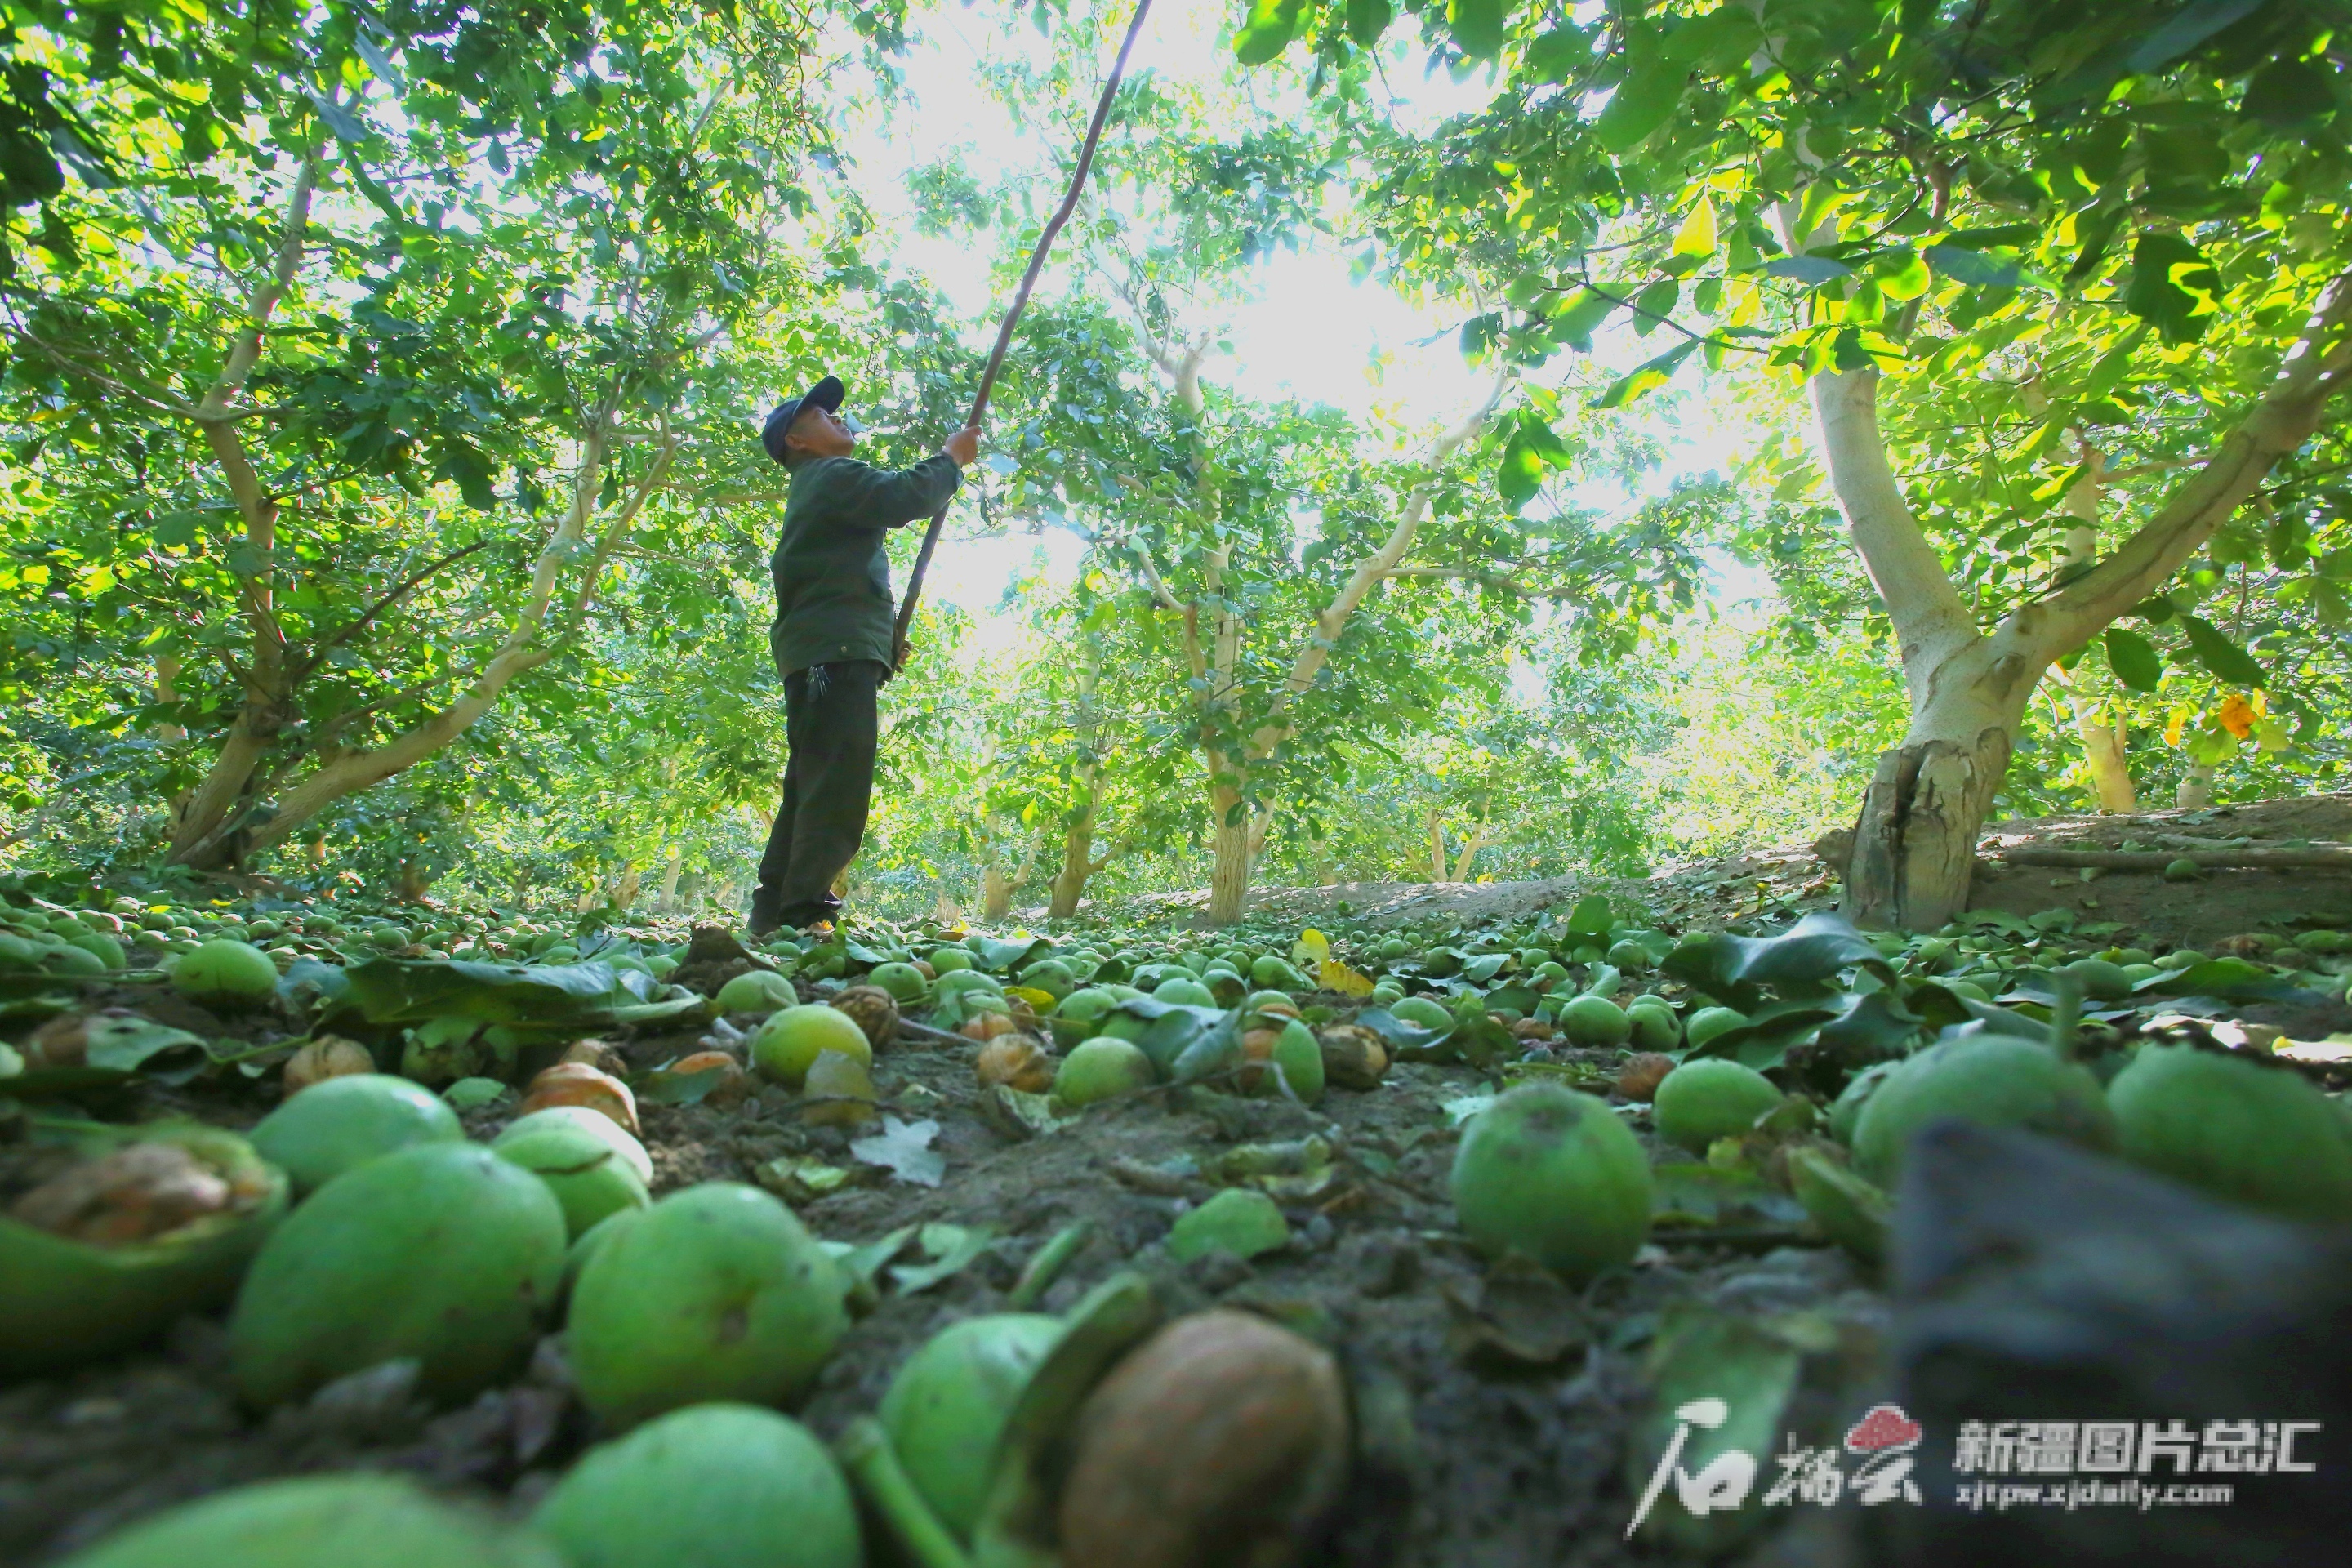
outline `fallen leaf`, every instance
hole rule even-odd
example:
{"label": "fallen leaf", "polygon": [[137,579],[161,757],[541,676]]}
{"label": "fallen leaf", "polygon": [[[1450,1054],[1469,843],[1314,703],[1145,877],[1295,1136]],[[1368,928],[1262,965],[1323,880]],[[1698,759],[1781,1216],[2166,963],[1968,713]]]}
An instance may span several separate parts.
{"label": "fallen leaf", "polygon": [[1326,959],[1320,963],[1316,972],[1318,984],[1324,989],[1354,997],[1369,995],[1374,987],[1374,980],[1340,961]]}
{"label": "fallen leaf", "polygon": [[945,1173],[945,1159],[929,1147],[940,1131],[939,1122],[928,1119],[908,1124],[886,1114],[883,1120],[884,1130],[880,1134],[857,1140],[851,1144],[851,1153],[859,1161],[889,1169],[897,1179],[926,1186],[940,1186]]}

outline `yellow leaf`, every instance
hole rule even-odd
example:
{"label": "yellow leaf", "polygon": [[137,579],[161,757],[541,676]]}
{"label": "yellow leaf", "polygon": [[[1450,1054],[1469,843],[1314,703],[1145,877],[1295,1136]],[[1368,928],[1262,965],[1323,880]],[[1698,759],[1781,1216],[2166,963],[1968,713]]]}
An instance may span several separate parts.
{"label": "yellow leaf", "polygon": [[1717,233],[1716,215],[1711,197],[1703,196],[1690,212],[1678,228],[1673,246],[1673,255],[1711,256],[1717,247]]}
{"label": "yellow leaf", "polygon": [[1375,985],[1370,977],[1356,971],[1342,962],[1327,959],[1320,963],[1318,971],[1318,982],[1321,988],[1353,997],[1368,996]]}
{"label": "yellow leaf", "polygon": [[1306,972],[1312,973],[1329,959],[1329,941],[1316,928],[1307,928],[1294,944],[1290,955],[1292,963]]}
{"label": "yellow leaf", "polygon": [[2191,714],[2191,710],[2185,708],[2174,708],[2168,715],[2164,733],[2165,742],[2168,745],[2178,747],[2181,742],[2181,738],[2187,722]]}
{"label": "yellow leaf", "polygon": [[1051,993],[1039,988],[1022,986],[1007,986],[1004,994],[1009,997],[1016,998],[1028,1004],[1033,1010],[1042,1015],[1050,1012],[1056,1005],[1056,999]]}
{"label": "yellow leaf", "polygon": [[2232,692],[2224,699],[2216,712],[2216,721],[2236,739],[2243,742],[2252,731],[2256,711],[2242,694]]}

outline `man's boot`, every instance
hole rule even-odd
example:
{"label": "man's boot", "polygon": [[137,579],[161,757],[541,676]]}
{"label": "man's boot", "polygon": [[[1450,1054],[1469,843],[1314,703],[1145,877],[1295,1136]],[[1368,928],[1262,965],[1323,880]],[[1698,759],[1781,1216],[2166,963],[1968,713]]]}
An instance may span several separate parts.
{"label": "man's boot", "polygon": [[756,889],[752,895],[745,929],[748,935],[754,938],[765,937],[778,930],[782,925],[780,893],[762,886]]}

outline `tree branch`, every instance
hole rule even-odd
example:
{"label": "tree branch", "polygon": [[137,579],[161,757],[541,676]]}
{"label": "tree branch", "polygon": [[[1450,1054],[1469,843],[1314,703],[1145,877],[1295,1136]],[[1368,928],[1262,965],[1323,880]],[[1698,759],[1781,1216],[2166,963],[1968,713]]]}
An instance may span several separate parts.
{"label": "tree branch", "polygon": [[2034,605],[2022,606],[2013,617],[2022,623],[2038,608],[2037,642],[2053,658],[2078,646],[2168,578],[2254,490],[2275,462],[2296,449],[2318,429],[2330,400],[2352,374],[2352,274],[2347,271],[2326,285],[2296,342],[2288,350],[2272,386],[2219,447],[2111,557]]}
{"label": "tree branch", "polygon": [[315,670],[329,651],[366,627],[383,612],[434,575],[452,564],[488,546],[494,540],[486,539],[445,555],[416,572],[376,600],[349,625],[314,644],[311,653],[294,666],[289,675],[289,684],[298,685]]}
{"label": "tree branch", "polygon": [[1929,688],[1928,674],[1979,635],[1973,618],[1907,505],[1888,459],[1875,409],[1880,374],[1874,366],[1849,372],[1824,371],[1811,378],[1811,389],[1825,465],[1853,543],[1893,622],[1915,703]]}
{"label": "tree branch", "polygon": [[[1252,750],[1259,757],[1269,755],[1292,729],[1286,716],[1297,700],[1311,688],[1349,621],[1376,584],[1399,566],[1411,545],[1433,500],[1433,478],[1414,487],[1383,545],[1362,560],[1323,610],[1269,707],[1269,721],[1253,738]],[[1485,400],[1458,424],[1439,436],[1425,451],[1423,461],[1433,470],[1477,436],[1517,383],[1517,373],[1507,367],[1499,372]]]}

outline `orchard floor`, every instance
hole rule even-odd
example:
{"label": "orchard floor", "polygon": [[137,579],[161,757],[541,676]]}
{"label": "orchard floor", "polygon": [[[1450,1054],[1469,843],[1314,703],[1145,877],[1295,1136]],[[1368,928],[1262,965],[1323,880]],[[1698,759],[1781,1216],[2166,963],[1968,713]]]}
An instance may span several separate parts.
{"label": "orchard floor", "polygon": [[[850,1331],[801,1415],[826,1436],[877,1404],[897,1364],[933,1331],[962,1317],[1000,1310],[1029,1256],[1067,1224],[1087,1221],[1091,1237],[1040,1302],[1055,1311],[1119,1268],[1142,1268],[1171,1314],[1223,1301],[1298,1323],[1342,1346],[1361,1409],[1387,1413],[1383,1467],[1363,1468],[1326,1563],[1515,1567],[1631,1560],[1621,1543],[1630,1505],[1622,1456],[1640,1394],[1642,1352],[1662,1312],[1688,1300],[1740,1311],[1822,1310],[1866,1338],[1880,1332],[1885,1306],[1839,1252],[1761,1226],[1736,1246],[1661,1246],[1581,1300],[1556,1286],[1490,1287],[1454,1227],[1445,1182],[1454,1142],[1443,1105],[1483,1087],[1471,1069],[1403,1064],[1374,1092],[1329,1091],[1318,1107],[1159,1089],[1033,1141],[1009,1140],[983,1116],[966,1051],[898,1047],[880,1058],[877,1086],[898,1116],[935,1121],[948,1173],[937,1189],[899,1183],[849,1158],[849,1131],[800,1127],[788,1097],[773,1089],[731,1109],[644,1107],[658,1193],[707,1179],[755,1180],[774,1162],[812,1155],[876,1179],[794,1207],[820,1236],[863,1243],[914,1223],[986,1228],[992,1241],[962,1272],[915,1295],[891,1292]],[[261,1419],[241,1412],[230,1392],[219,1321],[189,1318],[159,1352],[0,1392],[0,1563],[43,1563],[170,1502],[272,1476],[357,1467],[397,1468],[522,1510],[595,1434],[567,1392],[555,1344],[516,1383],[454,1413],[427,1411],[392,1388],[349,1388]],[[1162,1245],[1176,1215],[1214,1190],[1181,1168],[1239,1144],[1295,1141],[1318,1133],[1337,1151],[1328,1190],[1290,1207],[1293,1245],[1250,1266],[1223,1253],[1179,1266]],[[263,1108],[200,1100],[177,1104],[226,1125],[248,1124]],[[627,1053],[648,1064],[675,1055],[682,1041],[644,1040]],[[468,1119],[487,1136],[500,1118]]]}
{"label": "orchard floor", "polygon": [[[2253,928],[2265,921],[2306,913],[2352,914],[2352,870],[2218,870],[2193,885],[2169,884],[2156,873],[2063,870],[2005,864],[2000,857],[2018,849],[2137,849],[2179,855],[2234,848],[2285,848],[2352,843],[2352,791],[2285,800],[2140,813],[2010,819],[1989,826],[1979,842],[1979,868],[1970,906],[2027,916],[2052,907],[2075,908],[2085,918],[2121,921],[2165,943],[2197,945]],[[1452,916],[1471,922],[1566,908],[1593,892],[1642,910],[1670,930],[1709,928],[1837,906],[1843,885],[1809,844],[1794,843],[1668,866],[1643,879],[1575,875],[1535,880],[1467,883],[1387,882],[1255,889],[1246,912],[1305,921],[1348,919],[1376,927]],[[1080,912],[1118,920],[1199,920],[1207,896],[1197,891],[1087,903]],[[1043,921],[1041,908],[1015,911],[1023,920]]]}
{"label": "orchard floor", "polygon": [[[1463,1244],[1446,1193],[1454,1147],[1446,1104],[1493,1086],[1471,1068],[1402,1064],[1373,1091],[1330,1090],[1318,1106],[1158,1089],[1035,1136],[991,1116],[974,1083],[968,1049],[905,1041],[877,1058],[883,1110],[905,1121],[932,1121],[946,1175],[937,1187],[914,1184],[852,1157],[848,1130],[804,1127],[790,1097],[771,1089],[733,1108],[645,1106],[658,1194],[708,1179],[784,1184],[784,1168],[808,1160],[856,1173],[847,1186],[793,1205],[821,1237],[857,1244],[927,1223],[987,1233],[968,1266],[917,1290],[888,1286],[843,1341],[801,1416],[827,1437],[877,1404],[899,1362],[944,1324],[1003,1309],[1025,1263],[1065,1227],[1084,1221],[1088,1237],[1039,1303],[1053,1311],[1121,1268],[1144,1271],[1171,1313],[1224,1301],[1292,1322],[1339,1347],[1356,1397],[1366,1457],[1319,1563],[1354,1568],[1534,1568],[1686,1560],[1623,1540],[1641,1479],[1628,1479],[1627,1436],[1643,1410],[1645,1360],[1663,1321],[1692,1305],[1753,1321],[1802,1313],[1846,1347],[1852,1378],[1828,1396],[1856,1413],[1871,1402],[1888,1301],[1844,1255],[1780,1212],[1719,1212],[1660,1232],[1633,1265],[1579,1295],[1548,1280],[1490,1276]],[[230,1390],[219,1319],[184,1318],[156,1350],[61,1379],[0,1389],[0,1563],[51,1563],[124,1523],[181,1500],[262,1478],[353,1468],[396,1468],[520,1513],[597,1435],[572,1393],[555,1339],[509,1384],[454,1412],[416,1405],[395,1380],[348,1380],[305,1405],[257,1416],[240,1409]],[[1733,926],[1833,903],[1836,888],[1806,850],[1790,849],[1679,868],[1643,880],[1273,891],[1260,908],[1305,921],[1339,912],[1378,926],[1443,912],[1475,922],[1607,892],[1674,930]],[[2301,911],[2343,904],[2352,878],[2247,873],[2187,887],[2113,875],[2089,884],[2016,869],[1989,894],[2013,911],[2066,902],[2175,942],[2252,928],[2281,900]],[[1250,1265],[1222,1253],[1181,1265],[1165,1247],[1175,1217],[1213,1192],[1195,1168],[1238,1146],[1294,1142],[1313,1135],[1331,1148],[1328,1185],[1285,1200],[1292,1243]],[[1989,844],[2147,842],[2158,832],[2275,842],[2352,837],[2352,796],[2210,812],[2004,825]],[[242,1129],[267,1111],[277,1091],[268,1081],[195,1092],[153,1089],[89,1110],[129,1121],[173,1110]],[[1806,1510],[1751,1509],[1769,1561],[1828,1563],[1843,1549]],[[648,1068],[695,1047],[694,1033],[618,1041],[634,1068]],[[1596,1093],[1611,1093],[1603,1054],[1561,1051],[1561,1069]],[[2352,1028],[2340,1002],[2296,1035]],[[222,1035],[236,1026],[193,1013],[165,1021]],[[493,1134],[502,1113],[468,1117],[475,1136]]]}

